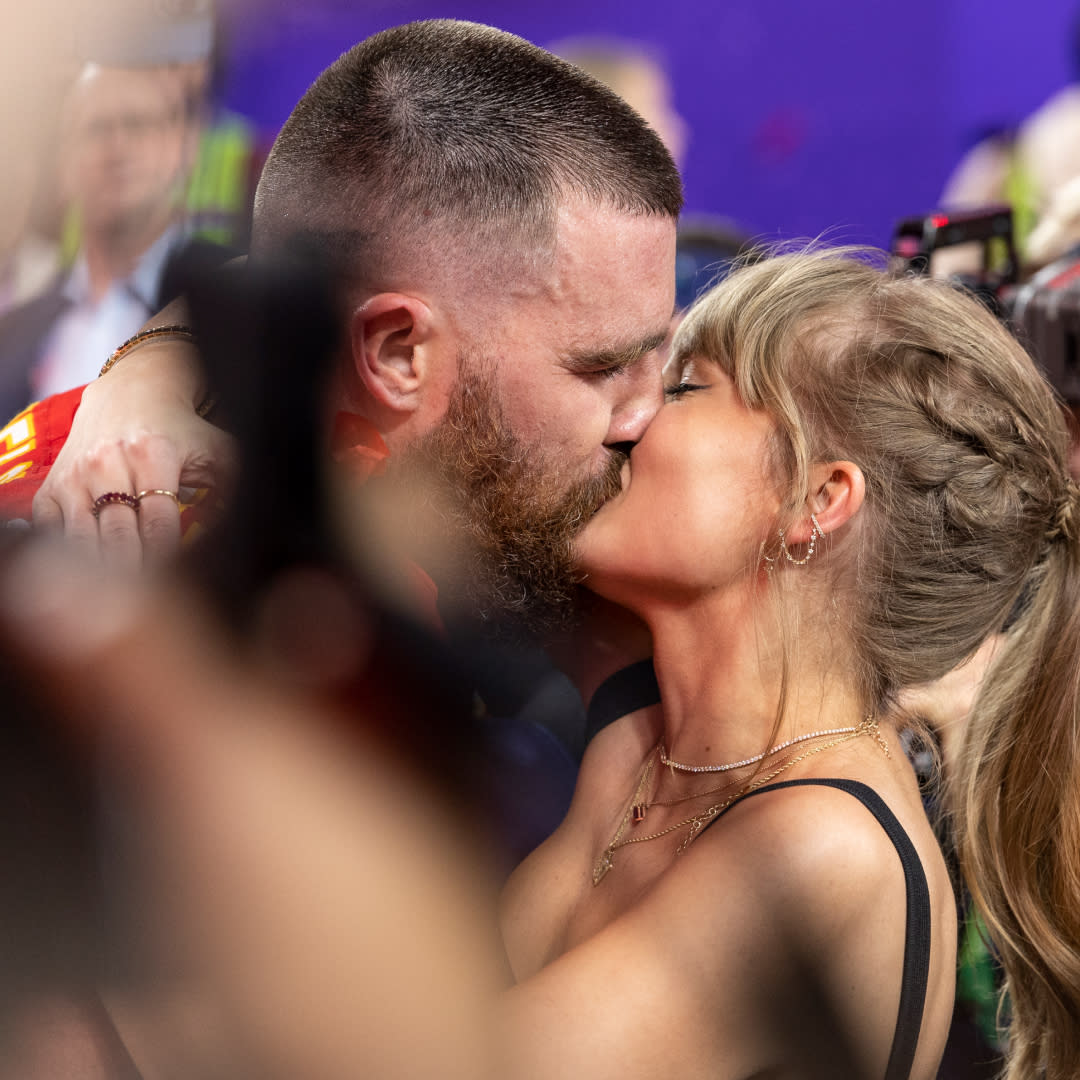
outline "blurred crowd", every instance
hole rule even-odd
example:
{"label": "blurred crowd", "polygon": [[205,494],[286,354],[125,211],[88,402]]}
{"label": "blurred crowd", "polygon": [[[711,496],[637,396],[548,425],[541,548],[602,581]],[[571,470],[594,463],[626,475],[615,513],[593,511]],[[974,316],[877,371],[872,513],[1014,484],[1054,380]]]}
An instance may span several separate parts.
{"label": "blurred crowd", "polygon": [[[211,3],[176,6],[132,4],[71,9],[71,45],[50,50],[56,68],[49,78],[27,79],[22,90],[31,108],[13,106],[1,132],[8,171],[0,252],[0,352],[4,359],[0,385],[0,410],[9,418],[31,401],[84,384],[96,375],[106,355],[168,301],[175,290],[166,273],[171,255],[195,240],[221,247],[223,258],[246,250],[252,197],[263,157],[252,125],[215,102],[222,58]],[[36,91],[56,99],[54,110],[32,108]]]}

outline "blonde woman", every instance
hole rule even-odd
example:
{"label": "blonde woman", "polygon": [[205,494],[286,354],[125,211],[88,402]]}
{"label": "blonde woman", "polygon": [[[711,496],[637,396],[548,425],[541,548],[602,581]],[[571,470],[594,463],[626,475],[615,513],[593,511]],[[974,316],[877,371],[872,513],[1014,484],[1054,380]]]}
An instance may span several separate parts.
{"label": "blonde woman", "polygon": [[[507,1001],[512,1075],[526,1077],[934,1077],[952,1012],[956,917],[948,876],[892,723],[901,690],[945,675],[1002,626],[1022,593],[1031,605],[1014,632],[1042,620],[1011,670],[1031,672],[1063,581],[1041,569],[1057,552],[1060,509],[1071,497],[1064,469],[1064,433],[1054,400],[1025,353],[978,303],[934,281],[888,277],[851,252],[819,251],[779,257],[744,268],[697,303],[678,333],[669,401],[631,454],[621,493],[598,513],[579,539],[579,554],[590,588],[638,613],[651,628],[663,706],[629,715],[600,733],[587,752],[571,811],[557,833],[517,870],[504,895],[503,929],[517,985]],[[1046,692],[1061,671],[1052,667],[1033,680]]]}

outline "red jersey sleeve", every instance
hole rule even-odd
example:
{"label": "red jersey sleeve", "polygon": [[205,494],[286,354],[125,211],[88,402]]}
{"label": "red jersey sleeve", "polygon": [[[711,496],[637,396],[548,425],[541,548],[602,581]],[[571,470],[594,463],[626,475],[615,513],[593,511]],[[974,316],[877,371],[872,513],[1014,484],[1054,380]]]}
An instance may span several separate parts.
{"label": "red jersey sleeve", "polygon": [[[20,520],[30,523],[32,519],[32,502],[67,439],[85,387],[80,387],[36,402],[12,419],[0,432],[0,524]],[[220,511],[220,502],[206,489],[185,492],[181,504],[181,532],[185,544],[194,541]]]}
{"label": "red jersey sleeve", "polygon": [[30,522],[33,497],[44,481],[60,450],[66,441],[85,386],[36,402],[20,413],[0,431],[0,523],[20,519]]}

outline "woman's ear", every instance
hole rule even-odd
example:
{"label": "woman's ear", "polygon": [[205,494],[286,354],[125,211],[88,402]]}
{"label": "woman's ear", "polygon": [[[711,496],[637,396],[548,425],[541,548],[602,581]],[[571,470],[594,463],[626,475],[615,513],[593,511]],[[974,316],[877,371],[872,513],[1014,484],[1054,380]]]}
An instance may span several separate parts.
{"label": "woman's ear", "polygon": [[[860,467],[851,461],[841,460],[814,466],[810,471],[811,493],[807,503],[822,533],[827,535],[847,523],[859,511],[865,496],[865,479]],[[798,543],[809,541],[814,528],[808,513],[785,531],[789,542]]]}
{"label": "woman's ear", "polygon": [[422,300],[405,294],[379,293],[366,300],[353,310],[350,322],[350,339],[352,368],[362,388],[382,407],[397,413],[413,413],[420,407],[428,365],[426,352],[431,343],[434,322],[431,311]]}

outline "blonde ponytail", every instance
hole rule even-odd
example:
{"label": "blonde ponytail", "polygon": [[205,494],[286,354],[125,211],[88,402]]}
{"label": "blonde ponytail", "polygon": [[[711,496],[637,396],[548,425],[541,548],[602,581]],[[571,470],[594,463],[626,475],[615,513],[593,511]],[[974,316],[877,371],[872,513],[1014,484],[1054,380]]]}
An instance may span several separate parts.
{"label": "blonde ponytail", "polygon": [[986,679],[970,719],[954,782],[954,802],[958,845],[964,873],[1005,969],[1011,1017],[1008,1033],[1008,1080],[1074,1080],[1080,1073],[1080,554],[1074,522],[1080,522],[1075,488],[1068,484],[1049,528],[1046,554],[1032,572],[1024,611],[1009,631],[1003,651]]}

